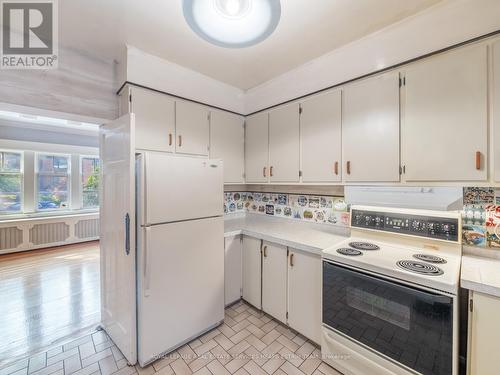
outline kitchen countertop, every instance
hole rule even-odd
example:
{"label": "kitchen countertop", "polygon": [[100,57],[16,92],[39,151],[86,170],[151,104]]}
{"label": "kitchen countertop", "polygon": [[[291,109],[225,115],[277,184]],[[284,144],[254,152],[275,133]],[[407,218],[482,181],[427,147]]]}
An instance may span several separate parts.
{"label": "kitchen countertop", "polygon": [[461,279],[460,280],[462,288],[491,295],[493,296],[500,297],[500,260],[496,259],[482,257],[471,255],[463,255],[462,258]]}
{"label": "kitchen countertop", "polygon": [[248,213],[242,216],[235,215],[225,217],[225,237],[229,237],[241,234],[250,236],[315,254],[321,255],[322,250],[332,246],[341,241],[345,240],[350,232],[348,228],[326,224],[309,223],[293,219],[271,217],[259,214]]}

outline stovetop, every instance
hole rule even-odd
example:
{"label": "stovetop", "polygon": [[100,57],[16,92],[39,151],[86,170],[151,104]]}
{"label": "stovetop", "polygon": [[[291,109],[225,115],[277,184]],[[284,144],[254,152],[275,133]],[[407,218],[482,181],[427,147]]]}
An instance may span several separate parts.
{"label": "stovetop", "polygon": [[335,246],[323,251],[323,258],[363,270],[369,271],[391,279],[404,281],[413,284],[454,294],[458,292],[461,258],[459,247],[450,249],[441,250],[434,248],[426,248],[421,242],[415,241],[398,242],[398,239],[383,238],[383,241],[371,238],[352,237]]}

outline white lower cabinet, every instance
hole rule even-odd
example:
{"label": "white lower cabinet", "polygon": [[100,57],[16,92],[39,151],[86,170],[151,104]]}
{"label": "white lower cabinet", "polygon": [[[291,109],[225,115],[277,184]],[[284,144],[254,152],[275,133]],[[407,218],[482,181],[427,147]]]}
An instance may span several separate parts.
{"label": "white lower cabinet", "polygon": [[287,301],[287,247],[278,245],[267,242],[263,242],[262,247],[262,310],[282,322],[286,323]]}
{"label": "white lower cabinet", "polygon": [[262,296],[261,292],[262,288],[261,250],[261,240],[251,237],[243,236],[242,261],[242,288],[243,294],[242,292],[243,299],[257,308],[261,310],[261,304]]}
{"label": "white lower cabinet", "polygon": [[500,298],[495,297],[476,292],[472,292],[472,302],[473,310],[469,318],[469,327],[470,331],[469,340],[469,368],[468,375],[495,375],[499,373],[500,365],[500,357],[498,354],[498,339],[500,336],[500,320],[497,318],[500,310]]}
{"label": "white lower cabinet", "polygon": [[241,299],[242,277],[242,244],[241,235],[225,238],[225,282],[224,286],[225,294],[225,304],[226,306]]}
{"label": "white lower cabinet", "polygon": [[294,250],[289,248],[288,275],[288,323],[290,327],[317,343],[321,343],[321,299],[322,267],[321,257],[316,255]]}

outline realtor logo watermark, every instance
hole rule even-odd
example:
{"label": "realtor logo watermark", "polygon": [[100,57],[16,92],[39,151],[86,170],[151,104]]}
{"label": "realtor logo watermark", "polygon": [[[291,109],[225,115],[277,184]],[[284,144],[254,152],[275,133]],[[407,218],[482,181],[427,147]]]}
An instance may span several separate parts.
{"label": "realtor logo watermark", "polygon": [[29,2],[10,0],[0,0],[2,27],[1,43],[0,68],[5,69],[50,69],[57,68],[58,60],[57,0],[33,0]]}

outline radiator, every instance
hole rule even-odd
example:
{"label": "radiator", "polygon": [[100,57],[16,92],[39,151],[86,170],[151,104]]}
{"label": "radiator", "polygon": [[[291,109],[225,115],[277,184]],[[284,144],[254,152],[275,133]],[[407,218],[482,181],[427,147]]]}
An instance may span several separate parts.
{"label": "radiator", "polygon": [[57,222],[55,223],[48,223],[36,224],[30,229],[29,234],[29,240],[32,244],[37,245],[57,243],[66,241],[69,236],[69,225],[63,222]]}
{"label": "radiator", "polygon": [[14,249],[18,247],[23,241],[23,231],[16,227],[4,227],[0,229],[0,250],[5,250]]}
{"label": "radiator", "polygon": [[85,220],[81,220],[76,223],[75,228],[75,235],[77,238],[84,239],[94,238],[99,237],[99,219],[89,219]]}

